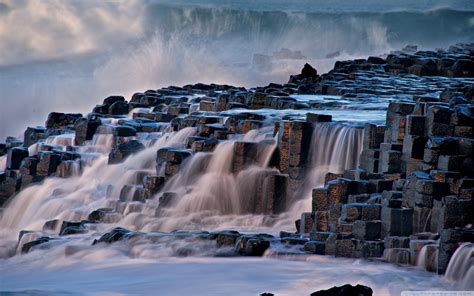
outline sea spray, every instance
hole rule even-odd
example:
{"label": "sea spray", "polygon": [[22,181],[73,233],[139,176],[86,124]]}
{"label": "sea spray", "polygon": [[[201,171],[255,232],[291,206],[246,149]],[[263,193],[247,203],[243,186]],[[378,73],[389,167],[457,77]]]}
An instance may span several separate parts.
{"label": "sea spray", "polygon": [[[325,1],[294,1],[283,3],[228,3],[224,5],[218,1],[192,1],[196,4],[171,1],[122,1],[101,3],[92,9],[80,1],[59,2],[55,1],[3,1],[0,17],[0,26],[6,28],[27,27],[19,33],[4,29],[0,34],[2,41],[0,48],[0,86],[2,97],[15,99],[2,101],[0,112],[0,140],[9,135],[20,136],[24,125],[38,125],[51,110],[85,112],[96,99],[114,93],[128,96],[140,89],[154,88],[172,84],[177,85],[198,82],[228,83],[249,86],[274,82],[285,83],[290,74],[296,73],[305,62],[310,62],[322,73],[331,69],[335,61],[383,54],[410,44],[418,44],[422,50],[472,40],[472,4],[465,1],[432,1],[420,3],[394,1],[357,5],[340,0],[337,12]],[[301,58],[294,59],[294,52],[300,52]],[[48,11],[54,14],[54,18],[49,17]],[[22,121],[20,127],[18,113]]]}

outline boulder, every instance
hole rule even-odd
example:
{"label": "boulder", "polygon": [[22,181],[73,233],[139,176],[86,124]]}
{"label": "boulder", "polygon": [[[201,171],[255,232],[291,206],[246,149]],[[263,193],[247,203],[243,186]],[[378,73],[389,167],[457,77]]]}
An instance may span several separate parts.
{"label": "boulder", "polygon": [[47,138],[46,129],[47,128],[41,127],[28,127],[24,133],[24,139],[23,144],[26,148],[36,143],[40,140]]}
{"label": "boulder", "polygon": [[111,105],[117,102],[125,102],[125,98],[123,96],[113,95],[111,96],[109,96],[103,100],[103,104],[106,104]]}
{"label": "boulder", "polygon": [[325,255],[325,253],[326,243],[321,241],[307,241],[304,246],[304,250],[309,253],[321,255]]}
{"label": "boulder", "polygon": [[85,223],[88,221],[63,221],[59,233],[60,236],[66,235],[79,234],[86,232]]}
{"label": "boulder", "polygon": [[134,127],[128,126],[122,125],[124,126],[117,126],[113,128],[113,133],[115,136],[122,137],[131,137],[136,136],[137,131],[136,130]]}
{"label": "boulder", "polygon": [[29,153],[27,148],[21,147],[14,147],[9,150],[7,156],[7,164],[6,168],[10,170],[18,170],[20,167],[23,160],[29,156]]}
{"label": "boulder", "polygon": [[234,246],[236,242],[238,237],[242,235],[237,231],[229,230],[227,231],[223,231],[216,233],[215,238],[218,247],[229,246]]}
{"label": "boulder", "polygon": [[300,79],[311,78],[316,78],[317,76],[317,70],[310,65],[311,64],[306,63],[303,68],[302,67],[301,73],[299,77]]}
{"label": "boulder", "polygon": [[97,222],[103,222],[104,220],[104,219],[108,213],[112,213],[113,211],[113,209],[109,208],[100,208],[96,210],[95,210],[89,214],[87,219],[88,221]]}
{"label": "boulder", "polygon": [[63,113],[53,112],[48,115],[48,118],[45,124],[46,128],[49,129],[63,129],[67,126],[69,125],[73,125],[77,119],[82,118],[82,114],[69,114]]}
{"label": "boulder", "polygon": [[57,171],[57,167],[58,167],[61,161],[61,155],[57,153],[50,151],[42,151],[44,152],[39,152],[38,157],[39,155],[39,161],[37,165],[37,175],[42,176],[49,176]]}
{"label": "boulder", "polygon": [[235,248],[238,253],[242,255],[249,256],[262,256],[266,250],[270,247],[270,242],[267,238],[272,238],[272,236],[264,234],[260,234],[256,235],[245,235],[238,237],[235,244]]}
{"label": "boulder", "polygon": [[109,156],[108,164],[115,164],[123,162],[127,157],[131,155],[139,152],[145,149],[145,147],[140,141],[136,140],[129,140],[129,141],[121,143],[115,146],[110,153]]}
{"label": "boulder", "polygon": [[311,296],[372,296],[373,292],[371,288],[366,286],[360,285],[353,286],[349,284],[346,284],[346,285],[338,287],[334,287],[326,290],[322,290],[315,292],[312,293]]}
{"label": "boulder", "polygon": [[106,233],[102,235],[99,239],[95,239],[92,244],[93,245],[100,243],[106,243],[110,244],[119,241],[123,239],[130,238],[134,233],[127,229],[119,227],[117,227]]}
{"label": "boulder", "polygon": [[41,237],[37,239],[26,243],[22,246],[21,251],[21,253],[28,253],[31,249],[32,248],[41,244],[43,244],[48,242],[52,239],[49,237]]}
{"label": "boulder", "polygon": [[129,106],[127,102],[123,101],[117,101],[110,105],[110,106],[108,109],[108,113],[111,115],[123,115],[128,114],[129,110]]}
{"label": "boulder", "polygon": [[143,185],[145,198],[151,198],[154,194],[158,193],[160,189],[164,186],[165,182],[165,178],[164,177],[154,176],[145,176],[143,179]]}
{"label": "boulder", "polygon": [[85,141],[92,140],[95,133],[97,129],[101,124],[101,121],[98,119],[92,119],[80,118],[76,120],[74,125],[75,129],[75,141],[77,145],[82,145]]}

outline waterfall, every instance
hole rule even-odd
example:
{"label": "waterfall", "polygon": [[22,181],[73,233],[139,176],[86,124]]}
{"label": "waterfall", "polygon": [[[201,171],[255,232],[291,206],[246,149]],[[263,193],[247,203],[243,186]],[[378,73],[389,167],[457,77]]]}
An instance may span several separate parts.
{"label": "waterfall", "polygon": [[470,291],[474,290],[474,243],[463,243],[454,253],[450,260],[446,271],[445,276],[448,280],[453,281],[459,283],[460,287],[466,291]]}
{"label": "waterfall", "polygon": [[302,185],[299,190],[294,193],[296,201],[291,210],[293,214],[291,219],[298,217],[303,212],[311,211],[311,199],[312,189],[324,186],[325,175],[329,172],[339,174],[343,173],[346,169],[356,169],[358,166],[363,143],[363,128],[339,123],[330,122],[326,123],[316,123],[314,129],[311,139],[308,170]]}
{"label": "waterfall", "polygon": [[437,272],[438,255],[439,253],[437,244],[433,243],[434,244],[427,244],[423,246],[417,256],[416,261],[416,265],[420,268],[424,270],[435,272]]}
{"label": "waterfall", "polygon": [[[304,208],[307,212],[311,199],[311,189],[323,185],[326,172],[341,173],[346,169],[356,168],[362,144],[363,132],[361,128],[339,123],[319,123],[314,125],[305,178],[299,181],[301,189],[295,193],[285,191],[284,181],[289,177],[270,165],[278,143],[271,135],[273,127],[267,126],[220,142],[212,152],[197,152],[182,163],[178,172],[167,180],[164,186],[154,197],[143,202],[132,200],[140,185],[137,181],[137,174],[144,173],[151,175],[155,174],[156,152],[161,148],[169,147],[184,148],[188,137],[196,135],[196,128],[186,128],[178,132],[162,132],[137,136],[148,148],[131,156],[121,164],[108,165],[108,153],[115,143],[110,128],[118,122],[104,122],[99,131],[92,139],[78,149],[82,159],[65,163],[56,177],[47,178],[43,183],[31,186],[18,193],[0,218],[2,233],[8,232],[12,236],[22,229],[41,231],[45,222],[54,219],[72,221],[87,219],[89,213],[100,208],[111,208],[116,212],[112,224],[136,230],[170,231],[175,229],[232,228],[258,229],[262,228],[291,227]],[[72,145],[73,135],[66,135],[46,140],[52,145]],[[177,196],[165,208],[163,196]],[[298,195],[297,202],[292,199],[292,195]]]}
{"label": "waterfall", "polygon": [[342,173],[347,169],[353,169],[357,168],[360,154],[362,150],[363,140],[363,129],[361,128],[335,123],[317,123],[313,132],[311,145],[313,153],[310,156],[310,166],[309,175],[307,179],[310,188],[320,187],[324,185],[324,176],[329,172],[338,174]]}
{"label": "waterfall", "polygon": [[[18,193],[8,206],[0,220],[0,229],[7,229],[16,232],[23,229],[41,230],[44,222],[52,219],[69,220],[77,220],[86,219],[88,214],[96,209],[109,206],[113,201],[107,199],[107,191],[111,192],[112,196],[117,197],[122,187],[127,184],[131,184],[135,174],[129,173],[139,170],[153,169],[155,165],[156,152],[158,148],[174,146],[182,147],[188,137],[195,134],[195,128],[186,128],[176,133],[168,133],[159,138],[155,143],[146,149],[126,159],[123,163],[115,165],[108,165],[108,154],[99,154],[90,166],[86,166],[81,175],[74,175],[67,179],[52,177],[46,179],[43,183],[29,187]],[[98,135],[88,145],[108,146],[110,138]],[[89,150],[86,146],[81,149]],[[71,170],[76,169],[73,164]]]}
{"label": "waterfall", "polygon": [[0,172],[3,172],[4,171],[6,167],[7,157],[5,154],[4,156],[0,156]]}

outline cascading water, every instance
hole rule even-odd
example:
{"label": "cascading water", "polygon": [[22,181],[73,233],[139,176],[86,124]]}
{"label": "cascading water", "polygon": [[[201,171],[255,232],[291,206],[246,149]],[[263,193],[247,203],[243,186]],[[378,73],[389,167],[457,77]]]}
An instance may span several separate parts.
{"label": "cascading water", "polygon": [[310,165],[308,181],[308,187],[313,188],[324,185],[324,177],[327,172],[338,174],[342,173],[347,169],[353,169],[357,168],[360,154],[362,150],[363,138],[363,129],[359,127],[354,127],[349,125],[330,123],[317,123],[312,138],[312,153],[310,157]]}
{"label": "cascading water", "polygon": [[324,181],[325,175],[329,172],[337,174],[341,174],[347,169],[353,169],[357,168],[360,154],[362,150],[363,138],[363,130],[361,127],[338,123],[316,123],[311,140],[311,153],[309,156],[309,165],[307,173],[300,190],[295,192],[296,200],[301,199],[296,202],[291,211],[294,215],[306,211],[311,211],[311,190],[315,188],[324,186]]}
{"label": "cascading water", "polygon": [[[262,191],[271,176],[280,176],[280,171],[273,166],[272,160],[278,146],[277,136],[272,136],[273,128],[272,124],[219,143],[212,152],[198,152],[186,159],[178,171],[153,198],[142,201],[133,201],[134,190],[139,190],[137,179],[140,173],[154,174],[157,150],[168,147],[183,149],[187,138],[196,134],[196,128],[185,128],[178,132],[171,132],[164,126],[161,132],[146,134],[137,133],[137,137],[147,148],[131,156],[122,163],[108,165],[108,154],[114,145],[113,127],[118,121],[103,120],[102,124],[110,127],[100,129],[93,139],[77,149],[81,156],[79,173],[70,174],[75,167],[67,168],[70,178],[49,177],[43,183],[29,187],[19,193],[9,204],[0,220],[0,257],[18,256],[4,260],[6,267],[42,256],[52,263],[47,266],[34,268],[48,268],[48,274],[74,273],[72,267],[81,262],[93,262],[99,270],[113,274],[115,269],[109,266],[105,258],[116,258],[122,272],[127,264],[141,264],[155,260],[165,260],[170,257],[194,255],[188,258],[210,257],[221,254],[215,245],[207,240],[177,240],[175,236],[168,237],[160,231],[186,230],[194,231],[232,229],[243,231],[274,233],[291,228],[301,212],[309,209],[311,188],[323,185],[326,172],[341,173],[346,169],[357,168],[362,143],[363,129],[343,123],[319,123],[314,125],[309,152],[307,170],[298,192],[287,192],[288,195],[297,195],[298,202],[287,204],[282,213],[274,214],[266,205],[267,192]],[[86,233],[57,237],[61,221],[76,221],[87,219],[91,212],[100,208],[111,209],[113,213],[100,223],[88,224]],[[91,241],[116,226],[149,234],[138,234],[131,244],[96,245],[91,247]],[[39,239],[46,234],[54,238],[25,255],[20,255],[25,245]],[[47,140],[45,145],[71,144],[72,135],[65,135]],[[168,208],[160,208],[161,198],[166,192],[175,194],[178,198]],[[253,147],[251,155],[243,162],[236,158],[236,148]],[[350,270],[372,270],[377,273],[381,267],[377,265],[371,267],[366,262],[362,268],[356,261],[350,266]],[[318,266],[327,264],[329,271],[338,273],[348,268],[328,262],[317,262]],[[404,275],[395,267],[387,267],[386,272],[395,272],[404,277],[411,279],[414,275],[412,271]],[[59,221],[53,229],[42,229],[46,221]],[[353,277],[351,272],[343,274],[346,279],[352,281]],[[149,266],[152,273],[166,272]],[[378,291],[385,291],[382,283],[377,283]],[[415,274],[429,283],[427,275]],[[182,269],[196,263],[183,262]],[[132,190],[125,193],[122,189],[130,185]],[[38,152],[43,144],[38,144],[33,150]],[[308,289],[314,284],[300,283]],[[22,233],[18,241],[18,233],[22,230],[30,230]],[[304,266],[315,262],[300,263]]]}
{"label": "cascading water", "polygon": [[[245,220],[244,227],[251,228],[264,226],[269,227],[275,223],[291,225],[290,221],[298,217],[294,206],[288,204],[286,210],[294,210],[282,214],[279,221],[260,215],[266,212],[260,185],[265,182],[266,178],[279,173],[277,169],[268,166],[277,145],[275,140],[267,136],[273,129],[269,126],[223,142],[213,152],[197,153],[184,164],[179,173],[169,180],[157,196],[165,192],[173,192],[180,197],[170,208],[162,212],[159,217],[149,216],[139,212],[155,213],[149,209],[159,207],[159,200],[149,200],[145,207],[132,202],[120,214],[134,214],[129,217],[124,217],[120,225],[129,227],[133,229],[166,230],[200,227],[209,223],[208,227],[224,226],[237,228]],[[76,160],[64,168],[72,176],[68,179],[49,178],[42,184],[25,189],[14,199],[0,221],[1,228],[16,232],[22,229],[40,230],[45,221],[53,219],[68,220],[79,220],[87,218],[88,213],[98,208],[108,207],[117,208],[117,201],[106,197],[116,197],[120,195],[122,187],[128,184],[134,184],[135,172],[139,170],[151,173],[154,169],[155,153],[159,148],[172,146],[184,147],[185,139],[194,133],[194,129],[185,129],[177,133],[166,133],[153,144],[149,141],[149,147],[144,151],[130,157],[124,163],[117,165],[107,165],[106,153],[111,149],[114,140],[109,129],[102,127],[101,132],[95,135],[88,145],[79,148],[79,152],[86,156],[82,166]],[[356,167],[361,148],[362,138],[362,129],[342,124],[321,123],[315,125],[311,149],[309,169],[303,182],[304,193],[298,197],[305,205],[309,204],[311,188],[322,185],[324,174],[328,172],[340,173],[345,169]],[[233,172],[233,162],[234,148],[236,141],[256,143],[255,160],[239,172]],[[57,145],[70,145],[74,137],[67,134],[46,139],[46,144]],[[132,188],[125,200],[132,201],[133,191],[137,189]],[[79,166],[84,171],[79,176]],[[35,151],[41,144],[35,144]]]}
{"label": "cascading water", "polygon": [[459,246],[451,258],[446,271],[445,276],[448,280],[460,283],[461,288],[467,291],[471,291],[474,290],[474,243],[464,243],[460,246]]}
{"label": "cascading water", "polygon": [[[157,149],[164,146],[183,146],[185,139],[195,133],[195,129],[188,128],[175,133],[166,134],[158,139],[155,143],[145,150],[128,158],[124,163],[117,165],[107,165],[108,159],[107,155],[101,155],[89,166],[84,168],[82,175],[69,178],[65,180],[58,178],[49,178],[39,185],[32,186],[24,190],[14,198],[0,221],[0,225],[3,230],[17,231],[21,229],[32,229],[41,230],[43,223],[50,219],[73,220],[86,219],[88,214],[95,209],[107,206],[108,202],[114,203],[105,198],[109,184],[113,184],[112,194],[118,195],[121,187],[132,182],[133,174],[126,174],[130,171],[153,168]],[[109,145],[109,141],[99,139],[103,135],[98,135],[92,142],[98,146]]]}
{"label": "cascading water", "polygon": [[420,251],[417,255],[416,261],[416,265],[424,270],[432,271],[433,272],[437,272],[438,254],[439,254],[438,247],[440,247],[436,244],[427,244],[422,247]]}
{"label": "cascading water", "polygon": [[4,171],[6,167],[6,163],[7,161],[6,154],[5,156],[1,156],[0,159],[0,172]]}

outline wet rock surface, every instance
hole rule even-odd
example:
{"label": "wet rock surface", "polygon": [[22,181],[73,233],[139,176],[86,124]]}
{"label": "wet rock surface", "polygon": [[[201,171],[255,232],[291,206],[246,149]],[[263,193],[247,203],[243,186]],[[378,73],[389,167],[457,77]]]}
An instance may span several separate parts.
{"label": "wet rock surface", "polygon": [[[404,264],[416,264],[426,252],[420,253],[422,248],[438,250],[438,266],[428,270],[443,273],[448,263],[451,245],[448,240],[422,240],[425,244],[415,244],[420,233],[440,234],[455,230],[462,234],[472,232],[473,217],[465,214],[473,209],[472,190],[467,184],[461,189],[455,185],[466,182],[472,178],[472,134],[456,132],[471,129],[468,117],[473,106],[472,85],[472,81],[452,85],[442,90],[439,95],[422,96],[413,94],[412,102],[390,101],[384,126],[366,125],[364,135],[364,145],[357,174],[347,170],[343,175],[347,178],[336,178],[324,187],[313,190],[313,216],[317,218],[312,231],[314,238],[319,231],[328,231],[349,237],[335,239],[335,255],[346,257],[384,257],[387,261]],[[427,76],[438,75],[442,72],[449,77],[456,76],[453,69],[427,71],[428,65],[420,62],[425,58],[390,55],[387,59],[386,72],[393,73],[403,68],[401,64],[410,65],[406,73]],[[322,253],[321,241],[313,241],[307,248],[310,252]],[[354,71],[353,64],[339,63],[333,71],[341,69],[348,73]],[[328,224],[321,224],[321,218],[328,212],[338,217]],[[342,210],[333,211],[330,207],[331,203],[340,204]],[[356,68],[365,69],[366,63],[362,62]],[[408,244],[417,247],[408,253]],[[464,123],[457,118],[467,118]],[[365,198],[359,194],[369,194]],[[333,244],[326,239],[325,244]],[[465,241],[472,241],[465,236]],[[327,179],[334,175],[328,174]]]}
{"label": "wet rock surface", "polygon": [[[106,207],[97,207],[73,221],[50,220],[43,226],[49,236],[40,236],[22,245],[21,252],[30,252],[39,246],[70,237],[78,237],[89,232],[101,234],[89,244],[135,244],[140,241],[173,245],[173,256],[200,254],[202,246],[210,248],[205,254],[215,256],[259,256],[277,254],[312,254],[359,258],[381,258],[399,264],[416,264],[419,258],[437,252],[437,260],[427,269],[444,274],[452,255],[462,242],[472,242],[474,175],[473,165],[474,125],[474,45],[461,43],[446,50],[391,53],[387,56],[337,62],[333,70],[321,75],[307,63],[300,74],[291,76],[288,83],[248,89],[228,85],[200,84],[176,86],[136,93],[128,101],[122,96],[109,96],[88,115],[51,112],[44,127],[27,127],[23,141],[9,137],[0,147],[0,155],[5,158],[5,169],[0,174],[0,206],[24,189],[53,177],[70,178],[81,176],[84,168],[105,155],[109,165],[125,165],[134,175],[134,181],[119,187],[109,184],[98,186],[110,202]],[[282,232],[279,237],[231,230],[215,232],[176,231],[172,232],[134,231],[119,227],[98,231],[96,227],[115,223],[127,215],[140,218],[144,212],[156,218],[165,217],[172,206],[188,210],[186,202],[188,191],[205,189],[206,184],[176,192],[169,185],[192,179],[215,165],[209,156],[230,142],[228,165],[231,176],[241,181],[237,187],[251,186],[254,190],[238,205],[221,203],[225,214],[258,214],[273,219],[301,199],[300,193],[311,173],[313,146],[317,129],[334,124],[342,109],[357,113],[380,111],[385,113],[385,122],[375,120],[355,127],[363,136],[362,151],[356,165],[335,171],[328,168],[322,186],[312,189],[312,210],[302,214],[293,233]],[[136,169],[133,162],[170,134],[191,130],[181,139],[184,145],[171,145],[153,150],[153,159],[144,168]],[[372,295],[369,287],[347,285],[311,294],[320,295]],[[243,172],[253,174],[251,179],[240,179]],[[201,162],[190,163],[197,157]],[[185,244],[174,245],[175,240]],[[60,196],[61,191],[51,193]]]}
{"label": "wet rock surface", "polygon": [[[374,294],[371,288],[363,285],[359,285],[353,286],[348,284],[341,286],[336,286],[326,290],[322,290],[314,292],[309,295],[314,296],[370,296]],[[272,296],[275,294],[269,293],[263,293],[259,296]]]}
{"label": "wet rock surface", "polygon": [[367,296],[371,296],[373,292],[371,288],[366,286],[360,285],[353,286],[349,284],[343,286],[330,288],[330,289],[318,291],[311,294],[311,296],[330,296],[328,295],[335,296],[339,295],[341,296],[345,295],[350,296],[348,295]]}

